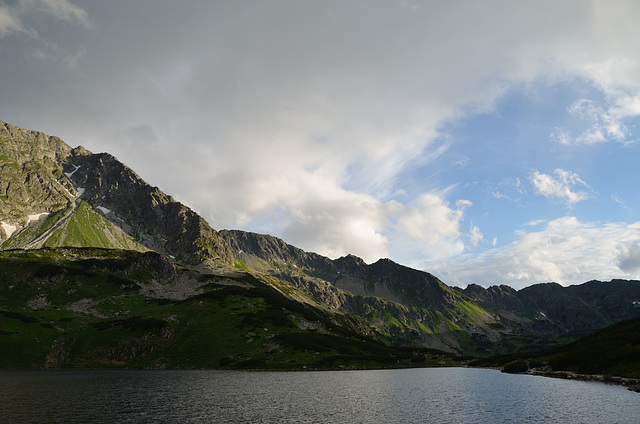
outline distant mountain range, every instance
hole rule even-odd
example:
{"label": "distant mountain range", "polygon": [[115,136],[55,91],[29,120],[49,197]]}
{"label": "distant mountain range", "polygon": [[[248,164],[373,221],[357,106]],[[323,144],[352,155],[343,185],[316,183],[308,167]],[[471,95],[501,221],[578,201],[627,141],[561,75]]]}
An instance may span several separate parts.
{"label": "distant mountain range", "polygon": [[[0,122],[0,366],[18,366],[122,364],[145,366],[185,366],[191,357],[193,366],[220,367],[256,364],[265,367],[308,366],[321,363],[324,367],[347,366],[375,361],[419,361],[437,354],[423,348],[464,355],[486,356],[560,345],[619,321],[640,316],[640,281],[593,281],[565,288],[554,283],[534,285],[518,291],[503,285],[486,288],[471,284],[465,289],[449,286],[428,272],[412,269],[384,258],[370,265],[351,255],[334,260],[296,248],[275,237],[235,230],[216,231],[194,211],[147,183],[132,170],[108,153],[93,154],[82,147],[72,148],[58,138]],[[25,363],[19,352],[28,347],[36,355]],[[409,350],[388,351],[377,346],[394,346]]]}

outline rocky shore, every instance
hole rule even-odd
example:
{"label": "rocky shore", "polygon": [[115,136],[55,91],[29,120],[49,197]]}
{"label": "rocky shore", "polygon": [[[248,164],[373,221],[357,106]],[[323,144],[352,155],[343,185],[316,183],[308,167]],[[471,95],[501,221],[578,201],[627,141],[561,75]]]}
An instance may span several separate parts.
{"label": "rocky shore", "polygon": [[628,388],[629,390],[640,393],[640,379],[627,378],[623,377],[604,375],[579,374],[569,371],[552,371],[535,369],[531,369],[522,374],[537,375],[547,377],[586,381],[600,382],[604,383],[624,386]]}

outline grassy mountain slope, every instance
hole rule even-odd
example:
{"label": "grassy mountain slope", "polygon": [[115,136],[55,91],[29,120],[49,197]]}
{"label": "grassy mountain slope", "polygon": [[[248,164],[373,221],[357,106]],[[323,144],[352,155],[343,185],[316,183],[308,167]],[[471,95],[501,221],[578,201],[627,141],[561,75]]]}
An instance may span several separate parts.
{"label": "grassy mountain slope", "polygon": [[251,368],[284,369],[434,365],[461,363],[449,355],[425,349],[400,349],[388,347],[362,334],[362,323],[344,314],[313,307],[290,298],[248,273],[234,269],[206,274],[178,266],[168,258],[153,252],[140,252],[106,249],[58,249],[0,251],[0,367],[23,368],[93,367],[204,368]]}
{"label": "grassy mountain slope", "polygon": [[[152,257],[123,250],[158,251],[179,275],[168,285],[143,278],[130,268],[123,272],[86,270],[82,262],[67,263],[64,255],[49,259],[52,250],[34,251],[27,268],[33,271],[12,287],[0,301],[0,308],[10,304],[18,286],[32,287],[26,306],[6,307],[5,323],[38,329],[56,325],[65,334],[39,333],[36,339],[42,341],[41,351],[61,349],[71,358],[65,365],[98,364],[114,356],[119,364],[153,366],[137,353],[129,358],[123,353],[128,349],[158,352],[151,355],[159,366],[187,366],[178,359],[194,349],[213,350],[211,342],[199,345],[199,340],[215,340],[216,352],[227,352],[198,366],[237,366],[245,360],[284,366],[281,359],[294,353],[285,346],[302,345],[313,340],[314,351],[322,352],[342,330],[348,333],[345,340],[372,337],[387,344],[405,348],[428,347],[464,354],[487,355],[554,346],[612,323],[640,314],[640,281],[593,282],[567,288],[554,284],[536,285],[518,292],[507,286],[484,288],[472,284],[464,290],[449,286],[427,272],[411,269],[384,258],[371,265],[352,255],[334,260],[299,249],[274,237],[239,231],[215,231],[194,211],[144,181],[135,172],[107,153],[94,154],[81,147],[72,149],[60,139],[0,122],[0,250],[69,246],[115,249],[112,254],[142,258]],[[66,303],[55,286],[39,285],[37,273],[51,265],[62,266],[65,270],[50,277],[55,281],[70,281],[78,287],[110,287],[108,281],[132,280],[135,284],[121,283],[118,293],[98,291],[95,297],[82,297]],[[322,314],[336,326],[332,331],[301,320],[296,304]],[[268,315],[280,323],[279,342],[267,342],[257,326],[258,321],[270,322]],[[41,321],[48,314],[64,310],[73,312],[72,321],[58,320]],[[185,330],[179,346],[191,346],[178,351],[161,333],[178,334]],[[334,356],[359,355],[360,347],[354,351],[344,346],[332,350]],[[135,346],[136,337],[156,340],[157,344]],[[230,347],[224,340],[255,333]],[[227,306],[239,295],[247,307]],[[270,312],[252,320],[247,316],[263,308]],[[221,284],[223,280],[244,290],[239,294]],[[283,308],[295,318],[274,318]],[[20,343],[17,334],[30,335],[10,330],[12,343]],[[139,332],[126,343],[122,341],[127,331]],[[232,264],[243,271],[244,278],[229,270]],[[328,367],[330,354],[318,353]],[[252,342],[260,339],[263,347],[256,350]],[[144,275],[154,275],[154,269],[145,267]],[[110,341],[100,341],[103,334],[112,334]],[[286,298],[289,306],[273,307]],[[196,301],[188,298],[215,292]],[[95,342],[95,359],[88,353]],[[166,317],[182,317],[177,324]],[[249,276],[260,284],[247,283]],[[159,296],[170,288],[172,295]],[[197,283],[211,277],[207,285]],[[243,320],[236,321],[239,309]],[[74,286],[64,286],[73,294]],[[49,305],[41,310],[32,306]]]}
{"label": "grassy mountain slope", "polygon": [[614,324],[570,344],[555,349],[548,354],[540,357],[548,361],[549,366],[555,370],[568,370],[584,374],[601,374],[631,377],[640,379],[640,316]]}
{"label": "grassy mountain slope", "polygon": [[[128,248],[139,248],[138,243],[150,249],[172,256],[183,262],[195,265],[207,262],[231,263],[233,259],[227,246],[205,220],[189,208],[168,196],[156,187],[150,186],[133,171],[108,153],[94,154],[81,147],[73,149],[56,137],[48,136],[39,132],[22,129],[0,121],[0,226],[0,241],[2,248],[54,246],[59,245]],[[44,215],[53,216],[71,228],[63,227],[59,231],[44,234],[41,219]],[[98,213],[110,221],[111,225],[100,219],[95,220],[100,227],[94,230],[82,225]],[[59,224],[50,218],[45,225],[54,226]],[[87,203],[94,210],[92,214],[86,207]],[[74,234],[62,234],[66,228]],[[53,240],[47,241],[54,234]]]}
{"label": "grassy mountain slope", "polygon": [[164,193],[157,187],[153,187],[147,183],[132,170],[108,153],[79,155],[69,160],[74,172],[68,177],[76,187],[82,187],[82,198],[94,208],[106,212],[106,217],[137,241],[151,249],[174,257],[179,261],[193,265],[209,261],[217,261],[229,264],[234,261],[227,245],[217,232],[209,226],[206,221],[192,210]]}
{"label": "grassy mountain slope", "polygon": [[256,269],[281,279],[344,312],[361,317],[389,343],[408,345],[424,345],[471,355],[488,356],[503,353],[545,348],[568,342],[612,323],[639,315],[640,307],[633,301],[640,301],[640,282],[616,280],[609,283],[591,282],[576,286],[563,287],[558,284],[539,284],[517,291],[507,286],[494,286],[487,289],[473,284],[464,289],[450,287],[431,274],[399,265],[386,258],[369,265],[361,259],[351,255],[334,260],[296,248],[273,236],[226,230],[220,233],[230,246],[236,258],[249,268]]}
{"label": "grassy mountain slope", "polygon": [[73,150],[57,137],[51,137],[36,131],[25,130],[0,121],[0,223],[0,243],[11,235],[7,233],[18,231],[29,223],[32,218],[42,213],[51,213],[66,207],[72,203],[77,193],[71,182],[65,178],[62,167]]}
{"label": "grassy mountain slope", "polygon": [[74,205],[68,208],[59,210],[30,224],[15,236],[2,243],[2,249],[53,247],[67,246],[72,247],[93,247],[115,249],[135,250],[144,251],[148,249],[139,243],[82,200],[78,200]]}
{"label": "grassy mountain slope", "polygon": [[558,347],[539,351],[517,353],[476,360],[471,363],[475,366],[494,367],[501,367],[505,372],[526,373],[555,377],[568,378],[576,378],[617,383],[631,386],[633,390],[640,391],[640,316],[610,325],[578,340]]}

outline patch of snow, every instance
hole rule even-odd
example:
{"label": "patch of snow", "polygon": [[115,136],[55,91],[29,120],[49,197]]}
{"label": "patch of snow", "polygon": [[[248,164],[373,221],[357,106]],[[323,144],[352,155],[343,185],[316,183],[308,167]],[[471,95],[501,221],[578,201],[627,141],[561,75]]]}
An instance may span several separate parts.
{"label": "patch of snow", "polygon": [[547,316],[542,312],[540,312],[538,313],[546,318]]}
{"label": "patch of snow", "polygon": [[95,208],[97,209],[105,215],[111,214],[113,218],[114,218],[122,222],[126,222],[125,221],[113,213],[113,211],[105,207],[101,206],[96,206]]}
{"label": "patch of snow", "polygon": [[28,215],[28,220],[27,225],[33,221],[37,221],[39,219],[44,215],[48,215],[50,214],[46,212],[42,212],[44,213],[34,214]]}
{"label": "patch of snow", "polygon": [[71,165],[75,168],[72,172],[68,173],[64,173],[65,176],[70,179],[73,174],[80,168],[80,166],[76,166],[72,164]]}
{"label": "patch of snow", "polygon": [[4,222],[3,220],[0,224],[7,235],[7,238],[10,238],[15,231],[17,230],[17,226],[12,225]]}
{"label": "patch of snow", "polygon": [[171,255],[168,256],[172,259],[175,259],[175,256]]}
{"label": "patch of snow", "polygon": [[86,188],[78,187],[76,189],[78,193],[78,197],[79,197],[84,193],[85,189]]}

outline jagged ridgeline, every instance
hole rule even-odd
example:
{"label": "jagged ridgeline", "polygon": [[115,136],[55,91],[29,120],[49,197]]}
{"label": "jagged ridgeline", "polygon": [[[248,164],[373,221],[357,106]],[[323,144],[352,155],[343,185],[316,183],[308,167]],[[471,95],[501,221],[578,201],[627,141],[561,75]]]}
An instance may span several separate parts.
{"label": "jagged ridgeline", "polygon": [[148,184],[114,157],[106,153],[94,154],[81,147],[72,149],[58,138],[0,123],[0,145],[2,152],[0,159],[0,219],[2,248],[31,248],[64,246],[118,248],[140,250],[154,250],[193,264],[208,260],[232,261],[230,253],[216,232],[195,212]]}
{"label": "jagged ridgeline", "polygon": [[[382,259],[371,265],[352,255],[334,260],[299,249],[275,237],[239,231],[215,231],[194,211],[142,180],[135,172],[107,153],[94,154],[81,147],[71,148],[60,139],[0,122],[0,251],[0,334],[0,366],[159,366],[299,368],[305,366],[321,367],[425,364],[429,361],[449,363],[451,357],[419,349],[428,348],[452,354],[485,356],[554,346],[578,338],[604,326],[640,315],[640,281],[591,282],[566,288],[554,283],[535,285],[519,291],[506,286],[456,288],[449,286],[431,274]],[[27,349],[33,356],[19,354]]]}

